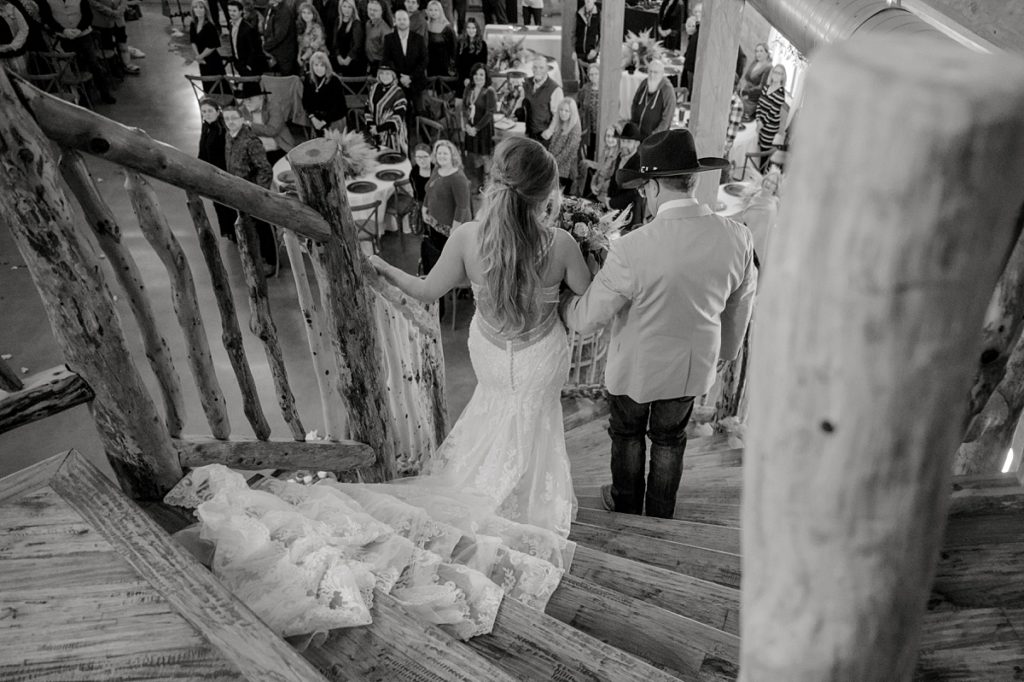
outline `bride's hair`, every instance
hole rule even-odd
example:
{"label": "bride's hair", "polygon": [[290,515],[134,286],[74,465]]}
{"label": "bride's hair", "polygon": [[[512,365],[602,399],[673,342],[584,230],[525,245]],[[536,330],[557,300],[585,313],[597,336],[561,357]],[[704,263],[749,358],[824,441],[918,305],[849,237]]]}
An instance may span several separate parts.
{"label": "bride's hair", "polygon": [[523,332],[536,310],[546,264],[547,247],[551,238],[548,225],[559,210],[558,171],[554,157],[538,142],[524,137],[511,137],[496,146],[491,172],[491,180],[486,192],[486,203],[480,219],[480,250],[485,281],[494,304],[495,321],[503,333]]}

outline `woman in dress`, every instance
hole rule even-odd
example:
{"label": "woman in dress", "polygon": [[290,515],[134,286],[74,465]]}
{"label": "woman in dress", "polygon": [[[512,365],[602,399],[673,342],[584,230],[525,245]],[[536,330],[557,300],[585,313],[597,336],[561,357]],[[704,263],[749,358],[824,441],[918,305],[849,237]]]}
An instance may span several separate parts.
{"label": "woman in dress", "polygon": [[298,39],[298,57],[301,74],[307,73],[310,59],[315,52],[326,50],[325,35],[324,27],[321,18],[312,3],[307,1],[299,5],[296,19]]}
{"label": "woman in dress", "polygon": [[548,144],[548,149],[557,161],[560,183],[563,191],[568,192],[578,176],[578,172],[580,156],[581,134],[580,118],[575,100],[568,97],[561,100],[557,108],[555,128]]}
{"label": "woman in dress", "polygon": [[434,145],[433,152],[434,170],[427,184],[422,209],[422,216],[426,227],[421,245],[421,266],[423,274],[429,274],[438,260],[451,233],[462,224],[471,219],[470,184],[463,171],[460,153],[453,143],[447,140],[438,140]]}
{"label": "woman in dress", "polygon": [[377,81],[371,87],[368,98],[365,119],[374,142],[379,147],[388,148],[398,151],[404,155],[408,153],[408,135],[405,119],[408,103],[402,89],[398,84],[395,67],[389,62],[382,62],[377,71]]}
{"label": "woman in dress", "polygon": [[321,136],[329,129],[344,132],[346,125],[347,108],[343,86],[334,73],[327,53],[320,51],[312,54],[309,63],[309,73],[304,80],[302,105],[315,131]]}
{"label": "woman in dress", "polygon": [[425,200],[426,190],[426,186],[432,175],[433,171],[433,167],[430,147],[426,144],[420,143],[415,146],[413,156],[413,164],[410,174],[410,179],[413,190],[413,195],[417,202],[421,203]]}
{"label": "woman in dress", "polygon": [[456,49],[456,35],[444,13],[441,3],[437,0],[430,0],[426,7],[427,25],[427,48],[428,54],[427,73],[428,77],[442,76],[446,77],[453,75]]}
{"label": "woman in dress", "polygon": [[[199,147],[198,158],[222,170],[226,170],[225,141],[227,133],[219,105],[215,100],[208,98],[203,98],[200,102],[202,125]],[[237,212],[232,208],[215,202],[214,207],[218,221],[220,236],[234,242],[236,241],[235,224],[237,217]]]}
{"label": "woman in dress", "polygon": [[598,202],[607,207],[609,186],[614,175],[620,164],[619,134],[621,129],[614,124],[606,130],[604,141],[605,143],[599,159],[585,163],[594,170],[590,185],[591,192]]}
{"label": "woman in dress", "polygon": [[[755,118],[758,126],[758,144],[760,152],[767,152],[775,147],[776,143],[782,140],[775,140],[788,117],[788,108],[785,98],[785,85],[787,77],[785,68],[782,64],[774,66],[771,70],[756,108]],[[759,169],[763,172],[767,169],[770,156],[766,154],[761,160]]]}
{"label": "woman in dress", "polygon": [[470,69],[471,81],[463,96],[463,129],[465,133],[465,150],[474,165],[482,166],[485,177],[490,171],[491,158],[494,148],[494,115],[497,109],[497,96],[491,84],[490,77],[484,63],[477,63]]}
{"label": "woman in dress", "polygon": [[457,74],[463,86],[467,88],[471,86],[472,71],[474,66],[478,64],[487,64],[488,54],[488,49],[477,21],[473,18],[468,18],[466,22],[464,33],[459,37],[455,64]]}
{"label": "woman in dress", "polygon": [[743,120],[748,121],[753,119],[757,104],[772,67],[771,59],[767,44],[763,43],[757,43],[754,49],[754,59],[744,72],[739,85],[739,92],[744,104],[744,111]]}
{"label": "woman in dress", "polygon": [[[210,15],[209,6],[205,0],[193,0],[191,7],[191,20],[189,24],[189,37],[199,69],[201,76],[225,76],[225,67],[219,51],[221,45],[219,32]],[[218,84],[216,81],[203,81],[203,88],[206,93],[212,93]]]}
{"label": "woman in dress", "polygon": [[366,76],[367,70],[364,43],[365,36],[363,25],[354,0],[341,0],[339,7],[339,20],[334,41],[334,56],[340,75],[344,77],[355,77]]}

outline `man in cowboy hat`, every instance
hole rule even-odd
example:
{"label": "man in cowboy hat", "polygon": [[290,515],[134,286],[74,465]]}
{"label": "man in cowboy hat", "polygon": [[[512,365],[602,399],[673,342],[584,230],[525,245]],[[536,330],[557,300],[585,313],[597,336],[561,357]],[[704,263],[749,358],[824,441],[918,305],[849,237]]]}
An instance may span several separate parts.
{"label": "man in cowboy hat", "polygon": [[[649,223],[613,242],[605,263],[583,296],[566,297],[560,310],[568,328],[582,333],[595,330],[612,321],[605,381],[609,393],[612,484],[601,489],[605,508],[623,513],[642,514],[645,504],[648,517],[673,517],[686,441],[685,431],[696,397],[708,392],[715,380],[717,363],[737,356],[750,318],[756,284],[751,234],[743,224],[718,216],[693,197],[698,172],[719,171],[729,165],[727,159],[697,158],[692,135],[685,130],[667,130],[649,136],[616,175],[621,186],[639,188],[653,217]],[[645,483],[646,435],[651,438],[650,471]]]}

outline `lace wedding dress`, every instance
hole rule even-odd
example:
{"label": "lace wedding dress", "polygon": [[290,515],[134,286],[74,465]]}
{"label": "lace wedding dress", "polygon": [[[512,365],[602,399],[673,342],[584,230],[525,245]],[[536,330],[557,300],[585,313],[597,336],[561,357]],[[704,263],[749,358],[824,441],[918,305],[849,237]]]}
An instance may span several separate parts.
{"label": "lace wedding dress", "polygon": [[281,635],[321,636],[329,629],[370,624],[374,589],[390,594],[419,618],[465,638],[490,632],[502,597],[507,596],[542,610],[570,564],[575,547],[567,538],[576,507],[564,439],[560,391],[567,377],[569,361],[566,335],[557,318],[558,286],[543,288],[538,312],[521,334],[503,335],[494,322],[492,298],[484,287],[473,285],[477,308],[469,333],[469,351],[478,382],[473,397],[423,475],[381,484],[344,484],[328,480],[309,486],[269,479],[259,490],[250,490],[241,476],[217,464],[194,470],[165,499],[172,504],[195,507],[201,523],[181,535],[229,588]]}

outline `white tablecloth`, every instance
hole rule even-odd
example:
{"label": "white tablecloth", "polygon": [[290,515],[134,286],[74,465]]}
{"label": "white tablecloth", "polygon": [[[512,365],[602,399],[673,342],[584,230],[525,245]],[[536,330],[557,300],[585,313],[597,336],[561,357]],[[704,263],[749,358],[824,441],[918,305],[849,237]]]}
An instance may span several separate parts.
{"label": "white tablecloth", "polygon": [[517,41],[523,39],[523,48],[548,57],[557,61],[561,56],[561,26],[545,27],[555,29],[548,31],[540,31],[538,26],[524,27],[517,25],[489,25],[485,27],[484,38],[490,50],[498,45],[502,38],[509,38]]}
{"label": "white tablecloth", "polygon": [[[381,203],[377,210],[378,234],[382,235],[387,230],[397,230],[398,226],[385,224],[387,202],[395,192],[394,186],[397,181],[388,181],[377,178],[376,174],[384,170],[397,170],[403,173],[403,178],[407,178],[411,171],[411,163],[407,158],[397,164],[379,164],[362,176],[346,180],[346,185],[350,185],[354,182],[363,181],[372,183],[375,187],[373,192],[359,193],[347,192],[349,204],[353,207],[368,204],[379,200]],[[286,157],[282,157],[273,167],[273,188],[278,189],[278,176],[284,172],[292,169]],[[355,219],[361,219],[369,216],[369,211],[352,212]],[[380,150],[383,154],[389,150]]]}

